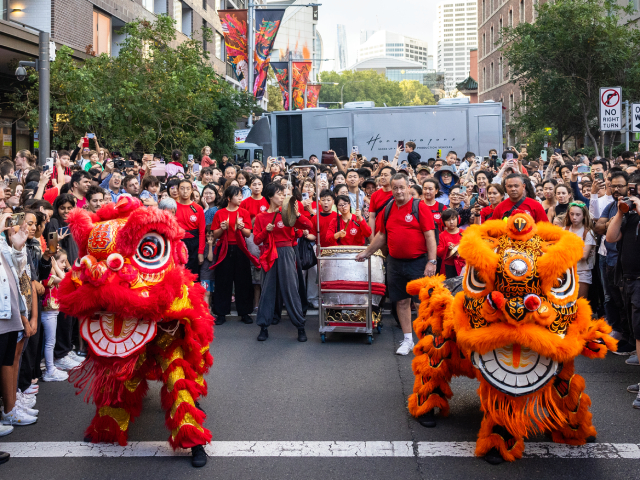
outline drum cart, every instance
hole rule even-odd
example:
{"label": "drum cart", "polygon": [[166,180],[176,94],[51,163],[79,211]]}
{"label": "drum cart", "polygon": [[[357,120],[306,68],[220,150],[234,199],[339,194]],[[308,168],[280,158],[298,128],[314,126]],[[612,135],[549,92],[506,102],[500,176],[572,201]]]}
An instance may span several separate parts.
{"label": "drum cart", "polygon": [[[374,327],[380,333],[379,319],[374,319],[372,285],[372,256],[366,260],[366,274],[367,289],[333,289],[321,288],[324,273],[328,271],[333,273],[342,272],[341,279],[351,277],[363,263],[356,264],[355,257],[359,252],[364,251],[366,247],[349,246],[347,247],[330,247],[320,248],[320,253],[318,257],[319,307],[319,328],[322,343],[326,343],[326,334],[333,332],[363,333],[367,335],[368,343],[372,344]],[[323,265],[324,262],[332,262],[336,265]]]}
{"label": "drum cart", "polygon": [[[373,331],[381,332],[380,320],[382,312],[377,315],[373,312],[373,301],[379,301],[382,296],[372,293],[372,280],[384,285],[383,255],[378,251],[363,263],[355,263],[355,256],[367,248],[355,246],[322,247],[320,239],[319,203],[317,200],[316,227],[317,236],[316,245],[319,315],[319,328],[322,343],[326,343],[326,334],[333,332],[363,333],[367,335],[368,343],[373,344]],[[336,289],[322,288],[322,282],[323,278],[334,281],[365,281],[364,265],[366,265],[367,289]],[[303,168],[313,169],[315,173],[316,195],[320,194],[319,175],[317,168],[313,165],[293,166],[289,172],[289,182],[293,170]]]}

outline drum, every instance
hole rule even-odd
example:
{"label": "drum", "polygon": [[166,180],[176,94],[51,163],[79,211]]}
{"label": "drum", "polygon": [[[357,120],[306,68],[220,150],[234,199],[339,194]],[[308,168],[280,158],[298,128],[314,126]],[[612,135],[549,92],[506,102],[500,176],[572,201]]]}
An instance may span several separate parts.
{"label": "drum", "polygon": [[[358,262],[354,260],[355,255],[363,251],[367,247],[347,246],[335,246],[321,250],[321,258],[344,258],[344,260],[333,260],[321,262],[321,282],[334,281],[349,281],[368,282],[368,262]],[[323,293],[323,303],[337,305],[368,305],[368,293]],[[371,257],[371,282],[385,283],[385,279],[383,263],[385,256],[378,250]],[[372,295],[372,305],[378,305],[381,299],[381,295]]]}

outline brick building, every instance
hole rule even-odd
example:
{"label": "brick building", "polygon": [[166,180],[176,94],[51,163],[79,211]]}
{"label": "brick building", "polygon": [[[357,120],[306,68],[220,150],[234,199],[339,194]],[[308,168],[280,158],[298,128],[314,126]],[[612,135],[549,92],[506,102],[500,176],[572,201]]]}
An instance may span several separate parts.
{"label": "brick building", "polygon": [[531,23],[535,21],[535,5],[539,4],[538,0],[478,0],[478,88],[479,102],[490,101],[502,102],[505,139],[507,145],[513,145],[517,142],[516,133],[509,128],[511,121],[513,107],[521,98],[521,92],[517,84],[509,83],[509,68],[502,56],[501,46],[499,42],[502,27],[515,26],[519,23],[524,22]]}

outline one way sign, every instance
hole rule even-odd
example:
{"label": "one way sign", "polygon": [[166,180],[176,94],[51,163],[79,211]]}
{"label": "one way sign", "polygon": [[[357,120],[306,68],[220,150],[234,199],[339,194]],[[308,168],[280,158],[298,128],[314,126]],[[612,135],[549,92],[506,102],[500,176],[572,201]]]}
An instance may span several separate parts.
{"label": "one way sign", "polygon": [[631,104],[631,127],[630,131],[633,133],[638,132],[640,132],[640,104]]}

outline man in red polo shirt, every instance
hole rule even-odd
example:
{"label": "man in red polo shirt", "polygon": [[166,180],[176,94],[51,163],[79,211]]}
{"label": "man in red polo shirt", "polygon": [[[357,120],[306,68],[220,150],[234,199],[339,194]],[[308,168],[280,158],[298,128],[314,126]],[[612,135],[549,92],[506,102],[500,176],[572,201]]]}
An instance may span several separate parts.
{"label": "man in red polo shirt", "polygon": [[548,221],[548,218],[541,204],[537,201],[526,196],[526,189],[524,180],[520,174],[512,173],[505,178],[505,188],[509,198],[504,200],[496,206],[492,218],[497,220],[509,217],[515,210],[521,210],[532,216],[536,223],[542,221]]}
{"label": "man in red polo shirt", "polygon": [[[397,174],[392,177],[391,184],[394,199],[387,218],[383,218],[387,209],[380,211],[381,218],[377,225],[380,229],[367,249],[356,256],[356,261],[364,261],[386,243],[390,252],[387,260],[388,292],[391,302],[396,302],[396,307],[404,338],[395,354],[406,355],[412,351],[414,344],[412,335],[411,314],[411,297],[406,290],[407,282],[426,276],[433,276],[436,272],[436,244],[432,214],[422,200],[418,204],[418,220],[413,213],[413,201],[407,176],[401,174]],[[413,301],[419,303],[417,297]]]}
{"label": "man in red polo shirt", "polygon": [[376,217],[381,214],[387,204],[393,196],[393,194],[390,183],[391,178],[396,174],[395,169],[389,166],[384,166],[379,173],[379,180],[381,188],[372,194],[369,207],[369,217],[368,224],[372,231],[372,237],[376,232]]}

